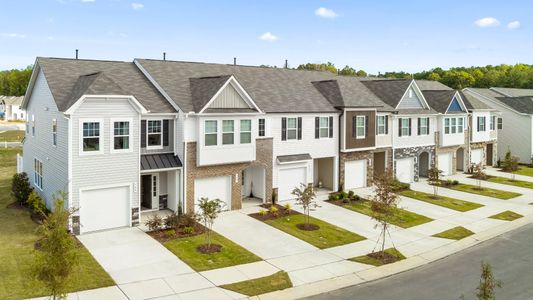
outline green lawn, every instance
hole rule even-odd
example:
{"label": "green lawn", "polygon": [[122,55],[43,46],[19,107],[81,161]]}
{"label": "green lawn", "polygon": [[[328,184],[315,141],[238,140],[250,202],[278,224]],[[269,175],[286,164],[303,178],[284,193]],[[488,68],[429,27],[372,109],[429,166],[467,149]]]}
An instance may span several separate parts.
{"label": "green lawn", "polygon": [[213,231],[212,238],[212,243],[221,245],[222,247],[221,251],[217,253],[207,254],[203,254],[197,251],[197,247],[206,243],[205,233],[190,237],[177,238],[163,243],[163,245],[191,267],[198,272],[248,263],[260,261],[261,259],[252,253],[226,238]]}
{"label": "green lawn", "polygon": [[525,166],[521,166],[518,171],[516,171],[513,173],[520,175],[529,176],[533,177],[533,168],[532,168]]}
{"label": "green lawn", "polygon": [[523,217],[523,216],[517,213],[510,211],[505,211],[503,212],[489,217],[489,218],[507,221],[512,221]]}
{"label": "green lawn", "polygon": [[482,207],[483,205],[476,203],[466,201],[448,197],[440,196],[436,199],[433,194],[426,193],[412,190],[404,190],[399,193],[400,195],[429,203],[462,212],[468,211]]}
{"label": "green lawn", "polygon": [[[399,208],[397,208],[395,213],[393,217],[388,221],[389,223],[403,228],[407,228],[426,223],[431,221],[434,219]],[[362,200],[358,201],[349,203],[342,206],[346,208],[366,215],[371,216],[371,204],[369,200]]]}
{"label": "green lawn", "polygon": [[25,135],[25,132],[22,130],[16,130],[14,131],[9,131],[1,132],[0,135],[0,142],[8,141],[9,142],[21,142]]}
{"label": "green lawn", "polygon": [[280,290],[286,289],[292,287],[292,283],[287,273],[283,271],[281,271],[272,275],[251,280],[244,281],[220,286],[222,288],[236,292],[242,294],[249,296],[254,296]]}
{"label": "green lawn", "polygon": [[321,249],[357,242],[366,239],[366,238],[331,224],[312,217],[310,219],[310,223],[321,227],[317,230],[307,231],[297,228],[296,225],[305,223],[305,215],[301,214],[292,214],[294,215],[285,216],[270,220],[266,220],[265,223],[307,242]]}
{"label": "green lawn", "polygon": [[487,181],[495,183],[510,185],[520,187],[533,189],[533,182],[531,182],[520,180],[514,180],[510,178],[501,177],[493,176],[495,177],[490,177]]}
{"label": "green lawn", "polygon": [[474,234],[475,233],[463,227],[459,226],[433,235],[433,237],[445,238],[448,239],[459,240],[467,237]]}
{"label": "green lawn", "polygon": [[[27,211],[6,208],[13,200],[10,195],[11,178],[16,168],[15,154],[21,150],[9,148],[0,150],[0,243],[0,299],[18,299],[42,296],[48,294],[42,284],[30,280],[29,271],[33,257],[34,244],[38,237],[36,233],[37,224],[32,221]],[[80,245],[78,250],[79,260],[79,265],[74,271],[70,281],[70,290],[74,291],[90,289],[114,285],[114,281],[110,277],[101,267],[84,247]]]}
{"label": "green lawn", "polygon": [[[371,257],[367,255],[351,258],[348,260],[360,263],[367,264],[375,266],[382,266],[383,262],[377,259]],[[384,252],[393,255],[397,257],[401,260],[405,259],[405,256],[398,251],[397,249],[393,248],[388,248],[390,249],[385,249]]]}
{"label": "green lawn", "polygon": [[456,185],[441,186],[443,187],[451,189],[464,192],[475,194],[506,200],[520,196],[522,195],[519,193],[505,191],[483,187],[483,183],[480,190],[476,185],[473,185],[460,183]]}

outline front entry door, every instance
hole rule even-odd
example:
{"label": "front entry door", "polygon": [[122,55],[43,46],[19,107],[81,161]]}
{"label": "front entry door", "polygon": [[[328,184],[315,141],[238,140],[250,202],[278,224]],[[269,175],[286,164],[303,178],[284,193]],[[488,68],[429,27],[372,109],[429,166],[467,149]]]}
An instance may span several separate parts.
{"label": "front entry door", "polygon": [[486,163],[488,166],[492,166],[493,164],[492,158],[493,156],[493,144],[487,144],[487,152]]}
{"label": "front entry door", "polygon": [[152,175],[142,175],[141,178],[141,204],[142,208],[151,209],[152,209],[151,179]]}

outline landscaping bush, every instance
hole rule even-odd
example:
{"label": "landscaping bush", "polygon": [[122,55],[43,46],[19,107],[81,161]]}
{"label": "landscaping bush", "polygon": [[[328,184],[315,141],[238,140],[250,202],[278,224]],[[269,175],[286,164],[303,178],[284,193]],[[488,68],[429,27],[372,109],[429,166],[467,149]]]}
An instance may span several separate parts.
{"label": "landscaping bush", "polygon": [[194,233],[194,228],[189,226],[183,228],[183,232],[184,234],[188,234],[189,235]]}
{"label": "landscaping bush", "polygon": [[44,202],[40,197],[35,191],[32,191],[29,196],[27,200],[28,207],[32,209],[35,213],[45,215],[49,212]]}
{"label": "landscaping bush", "polygon": [[501,162],[502,168],[502,170],[506,172],[514,172],[518,170],[519,168],[519,158],[515,156],[514,157],[509,149],[508,149],[505,155],[505,157],[502,163]]}
{"label": "landscaping bush", "polygon": [[453,184],[453,180],[449,179],[447,179],[445,185],[450,186]]}
{"label": "landscaping bush", "polygon": [[410,189],[410,185],[409,183],[405,183],[398,181],[400,180],[394,179],[391,184],[392,191],[395,192],[399,192],[401,191]]}
{"label": "landscaping bush", "polygon": [[348,193],[344,192],[346,191],[342,191],[339,193],[340,199],[347,199],[348,197]]}
{"label": "landscaping bush", "polygon": [[12,185],[12,195],[20,205],[24,205],[28,199],[29,196],[32,191],[27,175],[24,171],[23,173],[18,173],[14,175],[13,174]]}
{"label": "landscaping bush", "polygon": [[180,226],[187,227],[192,227],[197,223],[199,219],[197,215],[194,213],[186,213],[180,218],[179,223],[180,221]]}
{"label": "landscaping bush", "polygon": [[359,195],[355,195],[353,198],[353,201],[357,201],[361,200],[361,199]]}
{"label": "landscaping bush", "polygon": [[259,211],[259,215],[264,216],[266,216],[268,213],[268,211],[264,209],[260,209]]}
{"label": "landscaping bush", "polygon": [[145,223],[145,224],[151,232],[152,231],[160,230],[163,224],[163,219],[158,215],[152,215]]}
{"label": "landscaping bush", "polygon": [[342,202],[346,204],[350,202],[350,198],[344,198],[343,197]]}
{"label": "landscaping bush", "polygon": [[328,196],[328,201],[335,201],[336,199],[336,194],[332,193],[331,192]]}
{"label": "landscaping bush", "polygon": [[459,181],[457,180],[453,180],[452,183],[452,185],[458,185],[459,183]]}
{"label": "landscaping bush", "polygon": [[284,206],[285,212],[285,214],[290,214],[292,207],[290,203],[286,203]]}
{"label": "landscaping bush", "polygon": [[351,189],[348,193],[348,198],[352,199],[354,196],[355,194]]}
{"label": "landscaping bush", "polygon": [[165,217],[163,222],[166,228],[174,228],[178,227],[180,219],[180,218],[177,213],[173,213]]}
{"label": "landscaping bush", "polygon": [[170,230],[165,231],[165,235],[167,238],[171,238],[175,236],[176,235],[176,231],[174,229],[170,229]]}
{"label": "landscaping bush", "polygon": [[269,211],[272,215],[277,216],[278,214],[279,209],[276,206],[272,205],[269,210]]}

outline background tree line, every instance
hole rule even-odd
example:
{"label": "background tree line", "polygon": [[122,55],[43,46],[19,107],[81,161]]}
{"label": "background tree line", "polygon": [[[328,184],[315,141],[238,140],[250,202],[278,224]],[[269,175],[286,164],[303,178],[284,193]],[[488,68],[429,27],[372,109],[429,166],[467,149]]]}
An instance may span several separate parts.
{"label": "background tree line", "polygon": [[[331,62],[325,63],[308,63],[300,65],[295,69],[304,70],[327,71],[336,74],[348,76],[394,78],[407,78],[435,80],[440,82],[455,89],[461,89],[467,87],[478,87],[482,88],[495,87],[503,87],[526,88],[533,89],[533,65],[523,64],[508,65],[504,64],[494,66],[490,65],[479,67],[457,67],[446,70],[439,67],[425,71],[415,73],[399,72],[388,72],[376,74],[368,74],[363,69],[358,70],[348,65],[342,68],[338,68]],[[24,69],[16,69],[0,71],[0,95],[15,96],[20,96],[24,95],[32,72],[32,65]],[[261,65],[261,67],[274,67],[267,65]]]}

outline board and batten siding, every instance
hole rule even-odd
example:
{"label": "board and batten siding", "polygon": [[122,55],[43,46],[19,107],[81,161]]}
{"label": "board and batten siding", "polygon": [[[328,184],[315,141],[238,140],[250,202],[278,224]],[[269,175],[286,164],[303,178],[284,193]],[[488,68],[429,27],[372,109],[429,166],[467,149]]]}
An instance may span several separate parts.
{"label": "board and batten siding", "polygon": [[[59,191],[63,191],[68,192],[68,121],[62,112],[59,112],[45,77],[41,70],[37,75],[31,97],[29,100],[27,110],[28,119],[31,125],[32,115],[35,119],[35,136],[31,135],[31,126],[28,134],[27,132],[23,148],[23,170],[27,173],[31,185],[45,201],[48,208],[51,209],[53,202],[53,195]],[[42,191],[34,185],[34,158],[38,158],[43,164],[43,189]],[[57,119],[57,146],[53,147],[52,123],[53,119]]]}
{"label": "board and batten siding", "polygon": [[249,108],[248,104],[246,103],[234,87],[230,83],[221,91],[209,106],[209,108]]}
{"label": "board and batten siding", "polygon": [[[424,108],[422,104],[422,100],[421,99],[415,91],[415,89],[411,86],[405,94],[401,100],[398,105],[398,109],[420,109]],[[408,97],[410,96],[410,93],[412,97]]]}
{"label": "board and batten siding", "polygon": [[[79,208],[80,189],[92,188],[104,186],[132,185],[131,208],[139,207],[140,175],[140,142],[139,138],[140,118],[139,114],[127,99],[115,99],[89,98],[72,114],[72,148],[72,193],[70,197],[74,208]],[[103,126],[100,130],[100,134],[103,135],[102,141],[103,153],[92,155],[80,155],[80,140],[81,136],[80,119],[103,119]],[[119,118],[131,118],[130,131],[130,144],[132,151],[123,153],[109,153],[112,146],[111,128],[112,124],[110,120]]]}

